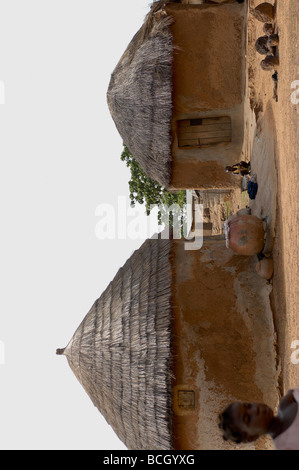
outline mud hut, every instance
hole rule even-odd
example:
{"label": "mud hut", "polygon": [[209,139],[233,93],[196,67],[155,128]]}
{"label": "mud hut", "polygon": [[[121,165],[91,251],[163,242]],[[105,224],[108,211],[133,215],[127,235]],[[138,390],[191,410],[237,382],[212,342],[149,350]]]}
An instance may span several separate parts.
{"label": "mud hut", "polygon": [[[128,260],[90,310],[76,331],[66,348],[57,350],[58,354],[65,355],[72,370],[92,401],[127,447],[138,450],[173,449],[182,450],[235,449],[236,445],[223,441],[218,425],[218,414],[232,401],[263,401],[274,408],[279,398],[277,365],[275,347],[275,334],[269,297],[269,284],[255,272],[254,261],[227,250],[224,237],[215,236],[206,238],[201,250],[187,250],[183,240],[153,238],[146,241]],[[272,446],[267,440],[249,445],[252,449]]]}
{"label": "mud hut", "polygon": [[148,176],[170,190],[184,189],[235,188],[238,181],[231,175],[224,172],[225,167],[243,159],[244,131],[245,73],[245,42],[248,4],[235,2],[223,3],[185,4],[166,0],[154,2],[142,26],[128,46],[112,74],[107,93],[107,99],[110,112],[122,139]]}

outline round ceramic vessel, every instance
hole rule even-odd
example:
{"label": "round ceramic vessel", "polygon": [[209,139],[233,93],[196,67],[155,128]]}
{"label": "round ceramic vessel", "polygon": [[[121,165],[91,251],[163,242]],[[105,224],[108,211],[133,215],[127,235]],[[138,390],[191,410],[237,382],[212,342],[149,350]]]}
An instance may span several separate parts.
{"label": "round ceramic vessel", "polygon": [[272,278],[274,269],[273,259],[271,258],[264,258],[256,264],[256,271],[260,277],[262,277],[264,279],[269,280]]}
{"label": "round ceramic vessel", "polygon": [[251,215],[239,215],[231,220],[228,225],[229,227],[227,245],[235,252],[241,255],[249,256],[261,253],[264,247],[265,240],[264,239],[265,234],[262,220],[255,216]]}

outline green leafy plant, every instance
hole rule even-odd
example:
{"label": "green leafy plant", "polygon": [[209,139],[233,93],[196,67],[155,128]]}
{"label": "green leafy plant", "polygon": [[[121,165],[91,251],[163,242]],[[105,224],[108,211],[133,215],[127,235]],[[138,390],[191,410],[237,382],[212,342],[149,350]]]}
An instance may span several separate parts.
{"label": "green leafy plant", "polygon": [[[174,226],[177,221],[181,229],[181,234],[183,234],[184,229],[184,225],[186,222],[185,206],[186,198],[186,191],[183,190],[174,192],[170,192],[146,175],[139,164],[130,152],[125,144],[121,156],[121,160],[125,162],[131,173],[131,178],[129,182],[129,186],[131,206],[134,207],[136,203],[138,203],[145,206],[146,215],[149,215],[154,207],[158,207],[158,221],[161,226],[162,224]],[[173,209],[171,212],[171,206]]]}

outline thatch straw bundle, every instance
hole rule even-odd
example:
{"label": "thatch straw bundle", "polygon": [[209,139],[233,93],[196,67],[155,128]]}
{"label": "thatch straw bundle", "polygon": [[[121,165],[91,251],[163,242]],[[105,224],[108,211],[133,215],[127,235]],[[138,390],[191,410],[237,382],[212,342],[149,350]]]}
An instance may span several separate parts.
{"label": "thatch straw bundle", "polygon": [[172,38],[169,26],[171,21],[163,8],[169,1],[154,2],[140,30],[136,33],[112,74],[107,94],[108,105],[115,124],[125,144],[148,176],[162,185],[167,187],[171,180],[171,143],[170,130],[172,111],[172,67],[173,49]]}
{"label": "thatch straw bundle", "polygon": [[172,325],[171,292],[172,277],[170,260],[171,240],[149,239],[131,257],[119,271],[102,295],[94,304],[80,325],[66,348],[57,350],[57,354],[65,354],[71,368],[95,405],[120,438],[129,449],[172,449],[171,394],[171,331]]}

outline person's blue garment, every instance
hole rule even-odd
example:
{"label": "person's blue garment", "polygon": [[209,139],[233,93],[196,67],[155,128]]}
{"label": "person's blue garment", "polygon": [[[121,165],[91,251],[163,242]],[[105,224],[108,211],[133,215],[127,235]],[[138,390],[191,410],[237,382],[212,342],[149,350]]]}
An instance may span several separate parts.
{"label": "person's blue garment", "polygon": [[248,184],[247,192],[248,192],[250,200],[251,199],[255,199],[258,189],[258,184],[255,182],[249,181]]}

